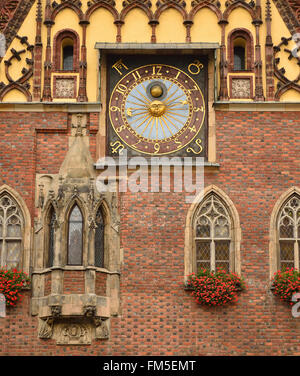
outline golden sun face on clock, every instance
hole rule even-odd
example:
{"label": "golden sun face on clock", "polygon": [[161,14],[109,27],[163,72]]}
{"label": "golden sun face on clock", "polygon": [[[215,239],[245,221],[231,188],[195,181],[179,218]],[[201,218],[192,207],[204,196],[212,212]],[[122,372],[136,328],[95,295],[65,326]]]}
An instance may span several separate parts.
{"label": "golden sun face on clock", "polygon": [[135,69],[126,74],[115,86],[110,97],[109,108],[109,114],[110,122],[116,134],[129,147],[141,153],[157,155],[170,154],[187,147],[198,134],[203,124],[205,113],[205,105],[202,93],[196,82],[185,72],[175,67],[167,65],[149,64]]}

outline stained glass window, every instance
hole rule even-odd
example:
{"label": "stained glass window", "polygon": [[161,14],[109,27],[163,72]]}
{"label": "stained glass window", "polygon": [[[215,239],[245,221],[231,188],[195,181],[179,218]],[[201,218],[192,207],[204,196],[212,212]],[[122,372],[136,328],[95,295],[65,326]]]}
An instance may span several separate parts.
{"label": "stained glass window", "polygon": [[19,268],[20,266],[22,247],[23,219],[21,212],[16,202],[7,194],[3,194],[0,198],[0,266],[10,268]]}
{"label": "stained glass window", "polygon": [[78,206],[74,205],[71,211],[69,218],[68,244],[68,265],[82,265],[83,243],[83,219],[82,214]]}
{"label": "stained glass window", "polygon": [[212,194],[205,199],[196,212],[195,221],[195,238],[196,260],[196,266],[197,272],[200,268],[204,268],[216,271],[216,268],[221,268],[231,272],[232,266],[230,263],[231,233],[231,220],[226,208],[219,198],[216,195]]}
{"label": "stained glass window", "polygon": [[300,227],[300,199],[297,195],[293,195],[286,203],[281,210],[279,216],[278,226],[279,244],[279,266],[282,270],[293,267],[299,269],[300,260],[299,259]]}
{"label": "stained glass window", "polygon": [[95,266],[100,267],[104,267],[104,227],[105,229],[103,214],[101,209],[99,206],[99,208],[96,215],[96,224],[97,226],[95,232]]}

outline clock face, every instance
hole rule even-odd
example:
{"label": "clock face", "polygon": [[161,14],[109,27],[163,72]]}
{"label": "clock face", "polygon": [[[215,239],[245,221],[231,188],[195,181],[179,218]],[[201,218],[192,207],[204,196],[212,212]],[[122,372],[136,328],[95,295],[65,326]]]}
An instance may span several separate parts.
{"label": "clock face", "polygon": [[[114,133],[115,138],[110,143],[112,154],[127,148],[146,155],[161,155],[177,153],[184,149],[188,151],[189,147],[195,151],[203,150],[202,140],[199,134],[204,122],[206,110],[204,97],[197,81],[192,77],[195,73],[201,73],[195,62],[190,64],[190,74],[176,66],[172,65],[159,63],[140,65],[130,70],[125,60],[118,60],[118,73],[122,72],[121,76],[112,89],[108,106],[109,123]],[[190,145],[196,140],[197,149],[193,149]]]}

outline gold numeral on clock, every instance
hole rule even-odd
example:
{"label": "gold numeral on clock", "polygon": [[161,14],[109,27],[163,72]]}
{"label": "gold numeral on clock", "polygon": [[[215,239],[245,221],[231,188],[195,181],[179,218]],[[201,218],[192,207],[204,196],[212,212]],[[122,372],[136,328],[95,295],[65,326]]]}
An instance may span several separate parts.
{"label": "gold numeral on clock", "polygon": [[199,107],[194,107],[193,110],[195,112],[199,112],[199,111],[203,112],[204,110],[203,106]]}
{"label": "gold numeral on clock", "polygon": [[135,80],[136,81],[141,78],[140,74],[137,70],[136,72],[132,72],[132,74]]}
{"label": "gold numeral on clock", "polygon": [[191,93],[193,91],[199,90],[198,89],[196,85],[194,85],[192,89],[188,89],[188,92]]}
{"label": "gold numeral on clock", "polygon": [[119,111],[121,111],[119,107],[115,106],[111,106],[110,109],[110,111],[114,112]]}
{"label": "gold numeral on clock", "polygon": [[116,90],[116,92],[117,92],[123,95],[126,93],[127,89],[127,87],[123,84],[119,84]]}
{"label": "gold numeral on clock", "polygon": [[117,141],[113,142],[115,143],[111,142],[110,144],[113,155],[114,154],[119,153],[117,154],[122,154],[124,147],[124,146],[121,142],[117,140]]}
{"label": "gold numeral on clock", "polygon": [[121,126],[116,129],[118,133],[126,129],[126,127],[127,126],[123,125]]}
{"label": "gold numeral on clock", "polygon": [[182,142],[178,140],[177,139],[176,137],[174,141],[177,145],[177,148],[180,148],[182,146]]}
{"label": "gold numeral on clock", "polygon": [[188,70],[191,74],[195,75],[199,74],[202,69],[203,69],[203,65],[199,60],[195,60],[195,61],[190,64],[189,63]]}
{"label": "gold numeral on clock", "polygon": [[179,71],[175,77],[175,79],[179,79],[178,78],[181,72]]}
{"label": "gold numeral on clock", "polygon": [[162,75],[162,73],[160,72],[162,68],[162,66],[153,66],[153,71],[152,75]]}
{"label": "gold numeral on clock", "polygon": [[191,132],[196,132],[196,128],[194,124],[193,126],[188,128]]}
{"label": "gold numeral on clock", "polygon": [[159,152],[160,148],[160,144],[159,143],[155,143],[154,146],[154,150],[155,150],[154,154],[157,154]]}
{"label": "gold numeral on clock", "polygon": [[201,153],[203,149],[202,144],[201,146],[202,140],[200,139],[196,139],[195,144],[196,142],[196,144],[199,148],[199,150],[197,151],[195,150],[191,147],[187,148],[186,150],[187,152],[191,152],[195,154],[199,154]]}
{"label": "gold numeral on clock", "polygon": [[133,148],[137,146],[141,141],[142,140],[138,140],[135,144],[132,145]]}

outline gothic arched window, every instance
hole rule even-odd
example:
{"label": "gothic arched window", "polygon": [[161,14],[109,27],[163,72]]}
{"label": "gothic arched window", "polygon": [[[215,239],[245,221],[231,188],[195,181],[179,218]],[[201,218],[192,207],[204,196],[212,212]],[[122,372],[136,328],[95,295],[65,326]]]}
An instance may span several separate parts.
{"label": "gothic arched window", "polygon": [[225,206],[216,194],[210,194],[202,203],[199,207],[196,212],[194,223],[195,266],[195,270],[197,271],[201,268],[205,268],[214,271],[218,268],[224,269],[231,272],[234,268],[234,260],[232,248],[232,240],[231,219]]}
{"label": "gothic arched window", "polygon": [[278,221],[278,237],[279,245],[278,243],[279,258],[278,256],[279,264],[279,268],[282,270],[293,267],[299,270],[300,258],[299,252],[300,242],[300,198],[296,193],[288,199],[281,209],[279,214]]}
{"label": "gothic arched window", "polygon": [[47,267],[51,267],[53,266],[54,256],[54,250],[55,232],[56,214],[54,209],[52,205],[51,207],[48,216],[47,220],[48,230],[48,245],[47,247],[48,253],[46,258],[47,262],[46,260]]}
{"label": "gothic arched window", "polygon": [[15,268],[20,268],[22,252],[22,247],[24,220],[20,209],[15,201],[11,196],[5,193],[0,197],[0,267]]}
{"label": "gothic arched window", "polygon": [[82,265],[83,259],[83,217],[80,209],[76,203],[71,210],[68,223],[68,254],[67,263],[70,265]]}
{"label": "gothic arched window", "polygon": [[105,224],[103,214],[101,207],[99,207],[96,216],[95,221],[97,226],[95,230],[95,266],[100,267],[104,267],[104,246],[105,232],[104,234],[105,228]]}

